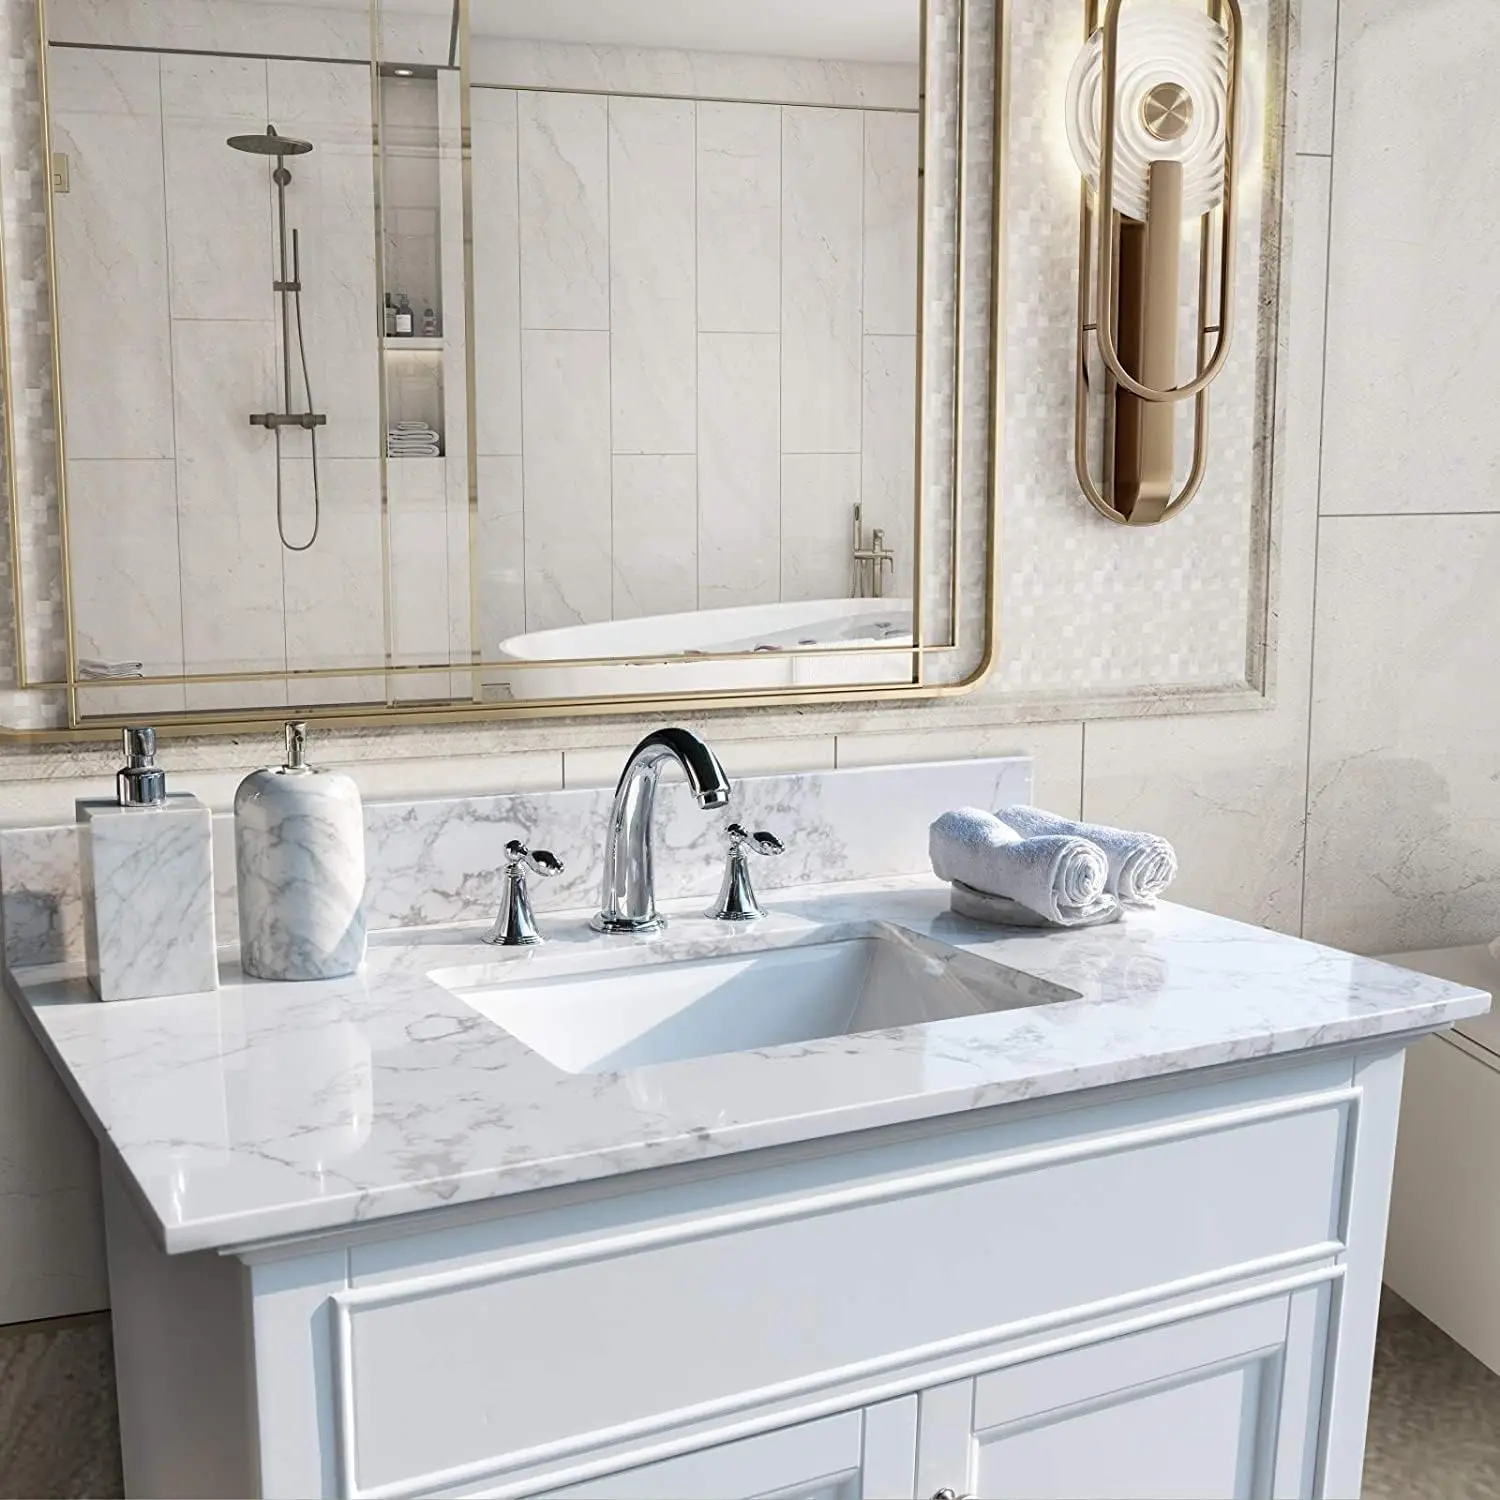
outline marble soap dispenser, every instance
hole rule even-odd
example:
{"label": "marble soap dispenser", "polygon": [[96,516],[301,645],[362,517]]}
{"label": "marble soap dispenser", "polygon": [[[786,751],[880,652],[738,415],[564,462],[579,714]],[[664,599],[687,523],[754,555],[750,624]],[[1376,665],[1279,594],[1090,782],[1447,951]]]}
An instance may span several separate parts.
{"label": "marble soap dispenser", "polygon": [[212,826],[210,810],[194,796],[168,793],[165,774],[155,763],[156,735],[150,727],[136,727],[123,730],[126,765],[118,772],[114,800],[78,800],[75,809],[81,835],[86,954],[90,981],[99,998],[107,1001],[154,998],[213,990],[218,984],[212,863]]}
{"label": "marble soap dispenser", "polygon": [[237,790],[234,807],[242,968],[254,978],[289,981],[337,978],[357,972],[366,953],[366,926],[362,905],[365,883],[363,819],[360,795],[353,779],[336,772],[314,770],[306,760],[307,726],[303,723],[286,724],[286,761],[280,768],[259,770],[246,777]]}

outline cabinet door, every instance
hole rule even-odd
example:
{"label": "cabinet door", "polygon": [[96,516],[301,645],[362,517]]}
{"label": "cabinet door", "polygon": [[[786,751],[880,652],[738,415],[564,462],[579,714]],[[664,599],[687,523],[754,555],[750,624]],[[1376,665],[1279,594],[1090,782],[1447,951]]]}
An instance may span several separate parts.
{"label": "cabinet door", "polygon": [[917,1494],[930,1497],[946,1489],[981,1500],[1257,1500],[1312,1495],[1327,1290],[1315,1288],[1016,1363],[977,1378],[922,1393]]}
{"label": "cabinet door", "polygon": [[545,1492],[541,1500],[909,1500],[913,1492],[918,1397],[913,1396],[711,1447]]}

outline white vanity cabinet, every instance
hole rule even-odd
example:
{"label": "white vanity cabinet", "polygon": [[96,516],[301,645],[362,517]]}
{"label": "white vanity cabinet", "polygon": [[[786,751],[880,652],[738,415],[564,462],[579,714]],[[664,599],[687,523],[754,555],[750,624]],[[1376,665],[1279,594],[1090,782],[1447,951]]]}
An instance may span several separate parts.
{"label": "white vanity cabinet", "polygon": [[1238,1065],[544,1190],[225,1252],[163,1256],[117,1183],[106,1196],[129,1493],[403,1498],[428,1495],[876,1500],[932,1496],[1353,1496],[1358,1490],[1401,1065],[1398,1042]]}

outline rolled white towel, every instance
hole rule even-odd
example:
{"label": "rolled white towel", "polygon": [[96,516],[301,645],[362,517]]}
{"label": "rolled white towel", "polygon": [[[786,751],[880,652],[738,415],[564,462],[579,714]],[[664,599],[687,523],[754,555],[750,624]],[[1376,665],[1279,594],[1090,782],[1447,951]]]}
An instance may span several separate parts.
{"label": "rolled white towel", "polygon": [[940,879],[961,883],[977,891],[1008,898],[1060,926],[1072,926],[1097,920],[1116,906],[1107,890],[1108,862],[1101,851],[1085,839],[1053,835],[1025,838],[986,810],[963,808],[943,814],[930,827],[929,850],[933,869]]}
{"label": "rolled white towel", "polygon": [[1109,864],[1109,891],[1127,906],[1150,907],[1167,888],[1178,874],[1178,861],[1171,843],[1158,835],[1075,821],[1030,806],[1018,805],[1002,809],[997,816],[1023,836],[1062,835],[1084,838],[1104,852]]}

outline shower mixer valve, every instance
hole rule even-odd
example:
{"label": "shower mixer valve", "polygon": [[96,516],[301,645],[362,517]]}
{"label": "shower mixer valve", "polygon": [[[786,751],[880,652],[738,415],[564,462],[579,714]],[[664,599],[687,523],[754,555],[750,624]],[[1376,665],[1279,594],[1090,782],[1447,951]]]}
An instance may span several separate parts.
{"label": "shower mixer valve", "polygon": [[328,420],[327,415],[315,413],[252,413],[249,417],[249,424],[273,430],[285,427],[297,427],[309,430],[326,425]]}

